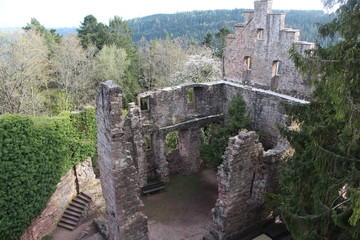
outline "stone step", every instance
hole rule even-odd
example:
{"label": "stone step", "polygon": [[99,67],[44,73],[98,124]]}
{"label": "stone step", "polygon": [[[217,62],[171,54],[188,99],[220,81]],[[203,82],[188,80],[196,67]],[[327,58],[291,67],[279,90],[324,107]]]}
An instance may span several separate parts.
{"label": "stone step", "polygon": [[64,213],[65,214],[71,215],[75,217],[79,218],[83,215],[77,212],[74,212],[67,209],[66,210]]}
{"label": "stone step", "polygon": [[77,226],[78,222],[79,221],[69,220],[71,219],[66,219],[62,218],[60,221],[60,223],[64,223],[68,225],[75,226],[73,227]]}
{"label": "stone step", "polygon": [[81,216],[78,216],[76,217],[72,215],[67,213],[68,212],[65,212],[62,217],[65,218],[73,220],[78,222],[79,221]]}
{"label": "stone step", "polygon": [[60,222],[59,221],[58,226],[72,231],[75,227],[76,226],[69,225],[65,223]]}
{"label": "stone step", "polygon": [[85,206],[90,202],[80,199],[82,198],[76,197],[71,201],[84,205]]}
{"label": "stone step", "polygon": [[73,200],[70,204],[70,206],[73,206],[83,210],[85,209],[86,205],[80,204],[74,201]]}
{"label": "stone step", "polygon": [[79,193],[78,197],[88,202],[92,201],[91,200],[91,199],[90,195],[84,192],[80,192],[82,193]]}
{"label": "stone step", "polygon": [[77,196],[76,196],[68,206],[58,224],[59,227],[61,227],[65,228],[69,230],[73,230],[79,223],[82,217],[84,211],[91,200],[91,198],[88,194],[84,193],[81,193]]}
{"label": "stone step", "polygon": [[76,212],[80,214],[84,213],[83,212],[83,209],[79,208],[69,205],[67,208],[67,210],[74,212]]}

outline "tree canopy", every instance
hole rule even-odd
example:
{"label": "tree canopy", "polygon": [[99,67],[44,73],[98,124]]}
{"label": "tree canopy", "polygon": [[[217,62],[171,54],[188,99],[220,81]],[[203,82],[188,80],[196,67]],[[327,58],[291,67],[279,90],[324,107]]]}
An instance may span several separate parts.
{"label": "tree canopy", "polygon": [[326,5],[331,6],[337,3],[340,4],[334,20],[326,24],[320,26],[319,31],[323,37],[340,35],[342,41],[325,48],[320,46],[308,52],[307,56],[302,56],[292,49],[291,54],[296,66],[306,74],[312,74],[314,90],[309,104],[303,105],[288,106],[287,111],[293,122],[299,124],[299,128],[283,130],[295,151],[294,155],[289,161],[289,165],[283,172],[281,183],[282,188],[281,201],[282,217],[295,239],[359,239],[360,235],[360,118],[359,110],[360,106],[360,4],[359,0],[326,0]]}

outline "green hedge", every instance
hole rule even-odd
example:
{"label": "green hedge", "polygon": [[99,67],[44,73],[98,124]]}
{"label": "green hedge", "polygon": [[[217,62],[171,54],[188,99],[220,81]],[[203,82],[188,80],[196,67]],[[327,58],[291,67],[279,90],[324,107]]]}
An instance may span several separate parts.
{"label": "green hedge", "polygon": [[88,109],[79,114],[74,114],[66,113],[57,118],[40,117],[34,118],[17,115],[6,115],[0,116],[0,233],[1,239],[6,239],[10,240],[19,238],[30,224],[32,219],[41,213],[46,206],[48,200],[56,189],[56,186],[62,176],[75,164],[85,159],[90,156],[94,158],[96,151],[96,130],[95,109]]}

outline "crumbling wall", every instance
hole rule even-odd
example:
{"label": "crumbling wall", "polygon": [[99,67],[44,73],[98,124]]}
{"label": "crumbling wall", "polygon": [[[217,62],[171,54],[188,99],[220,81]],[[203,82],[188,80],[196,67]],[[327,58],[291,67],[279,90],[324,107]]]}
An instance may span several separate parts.
{"label": "crumbling wall", "polygon": [[[209,124],[221,121],[223,113],[225,89],[223,84],[215,84],[208,83],[204,84],[186,84],[143,93],[138,96],[138,106],[141,106],[141,121],[143,137],[150,134],[152,141],[152,148],[145,151],[145,156],[148,168],[148,178],[158,178],[162,181],[168,181],[170,170],[182,174],[188,174],[196,172],[199,168],[199,154],[200,136],[199,132],[201,128]],[[180,156],[169,164],[166,151],[166,135],[173,131],[179,131],[179,148],[177,152]],[[145,99],[146,104],[142,101]]]}
{"label": "crumbling wall", "polygon": [[224,51],[224,77],[226,80],[286,94],[299,97],[305,97],[310,95],[311,91],[310,84],[301,75],[296,69],[288,53],[289,49],[294,45],[302,54],[306,50],[312,48],[315,44],[307,42],[300,41],[300,31],[295,29],[285,28],[285,14],[272,14],[272,0],[265,1],[254,1],[254,12],[248,12],[244,13],[244,22],[235,25],[235,34],[230,34],[227,39],[227,45]]}
{"label": "crumbling wall", "polygon": [[[261,215],[264,194],[268,188],[277,189],[277,167],[287,142],[280,137],[276,124],[285,125],[287,120],[280,102],[306,103],[306,101],[269,91],[226,81],[220,81],[215,83],[197,84],[188,84],[144,93],[139,95],[138,107],[130,103],[128,116],[123,124],[121,117],[121,90],[110,82],[103,83],[99,92],[97,102],[98,140],[99,165],[101,173],[102,186],[107,205],[107,212],[110,232],[113,240],[117,236],[131,236],[131,239],[147,239],[146,219],[140,212],[142,204],[137,195],[139,191],[139,183],[145,186],[147,179],[157,177],[162,181],[168,181],[170,173],[188,174],[196,172],[199,168],[199,161],[200,129],[209,124],[221,121],[228,109],[229,104],[233,96],[240,93],[243,97],[251,114],[253,128],[266,137],[264,143],[270,147],[275,148],[264,153],[262,144],[259,143],[259,137],[253,132],[240,134],[230,140],[229,145],[224,156],[224,162],[219,169],[219,198],[214,211],[215,226],[210,236],[216,239],[235,239],[250,227],[254,227],[262,220]],[[166,135],[174,130],[179,132],[179,148],[169,154],[166,151]],[[193,95],[192,100],[188,100],[188,89],[193,89]],[[142,98],[147,98],[145,109],[140,104]],[[169,161],[170,157],[175,157],[174,161]],[[148,142],[144,144],[146,137]]]}
{"label": "crumbling wall", "polygon": [[228,112],[228,104],[235,94],[241,94],[245,101],[249,112],[252,118],[252,129],[262,135],[262,142],[266,148],[274,148],[278,146],[287,146],[287,141],[280,135],[278,126],[286,126],[288,119],[283,108],[282,103],[295,103],[304,104],[308,103],[307,101],[266,90],[256,88],[234,83],[226,82],[226,99],[224,108],[224,112]]}
{"label": "crumbling wall", "polygon": [[139,182],[140,188],[146,185],[148,177],[147,174],[147,166],[145,157],[144,142],[143,138],[141,125],[140,120],[140,107],[134,104],[135,103],[130,103],[129,106],[128,113],[125,120],[124,125],[127,141],[132,144],[131,151],[131,155],[135,161],[135,165],[138,171]]}
{"label": "crumbling wall", "polygon": [[[212,84],[185,84],[174,87],[170,87],[142,93],[138,97],[138,106],[141,106],[142,99],[147,99],[147,108],[143,107],[141,110],[141,118],[142,124],[147,125],[152,126],[155,130],[172,126],[186,122],[191,120],[197,118],[221,114],[223,109],[224,91],[223,86],[215,86]],[[189,99],[188,89],[193,89],[193,95],[191,99]]]}
{"label": "crumbling wall", "polygon": [[215,206],[212,210],[214,222],[214,226],[209,235],[205,236],[205,239],[209,240],[213,239],[220,240],[224,239],[231,240],[241,239],[246,232],[257,227],[263,221],[263,211],[264,195],[268,188],[272,186],[268,183],[273,181],[272,177],[276,176],[276,169],[271,166],[281,161],[283,150],[281,149],[273,150],[269,153],[264,153],[262,145],[259,141],[258,135],[254,132],[240,132],[238,135],[229,139],[228,146],[223,156],[223,162],[218,168],[218,187],[219,195]]}
{"label": "crumbling wall", "polygon": [[[143,173],[147,172],[148,179],[154,178],[158,178],[163,181],[168,181],[170,171],[185,174],[196,172],[199,167],[198,162],[199,153],[198,148],[200,144],[198,131],[203,127],[209,124],[221,121],[228,111],[228,106],[234,96],[239,93],[242,95],[252,118],[252,129],[260,133],[262,137],[261,141],[266,149],[273,148],[277,146],[284,146],[288,143],[279,135],[278,125],[286,125],[287,118],[281,105],[282,102],[287,102],[306,103],[306,101],[271,91],[265,90],[227,81],[221,81],[217,82],[202,84],[189,84],[147,92],[140,94],[138,103],[143,98],[148,98],[148,109],[144,110],[140,110],[140,121],[142,137],[150,136],[152,140],[152,145],[151,149],[145,150],[145,161],[141,160],[136,161],[147,165],[143,168]],[[170,163],[166,151],[166,135],[172,131],[179,131],[179,155],[176,159]],[[189,103],[187,99],[188,89],[193,89],[193,102]],[[146,174],[140,174],[140,178],[144,179]],[[189,145],[189,139],[192,139]]]}
{"label": "crumbling wall", "polygon": [[106,213],[107,213],[109,240],[115,240],[126,239],[139,240],[148,239],[147,218],[141,212],[143,205],[139,197],[139,177],[134,160],[131,155],[132,145],[127,139],[124,133],[122,117],[122,97],[120,88],[115,85],[110,81],[102,83],[97,95],[97,114],[98,132],[97,136],[98,152],[98,158],[100,173],[101,184],[106,204]]}

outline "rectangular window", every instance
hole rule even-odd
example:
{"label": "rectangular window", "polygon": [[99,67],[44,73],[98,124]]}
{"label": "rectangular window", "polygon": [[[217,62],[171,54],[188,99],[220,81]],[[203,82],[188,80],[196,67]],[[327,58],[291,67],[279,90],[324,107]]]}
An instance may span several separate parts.
{"label": "rectangular window", "polygon": [[150,110],[149,109],[149,97],[143,97],[145,98],[140,98],[140,107],[142,111]]}
{"label": "rectangular window", "polygon": [[251,70],[252,61],[250,60],[252,60],[250,56],[245,56],[244,59],[244,65],[246,66],[246,70]]}
{"label": "rectangular window", "polygon": [[178,131],[171,131],[173,132],[169,132],[166,136],[166,153],[171,153],[171,152],[179,147]]}
{"label": "rectangular window", "polygon": [[194,90],[193,88],[189,88],[188,90],[187,88],[187,103],[193,103],[194,101]]}
{"label": "rectangular window", "polygon": [[263,38],[263,31],[265,30],[261,29],[257,29],[257,38],[258,40],[262,40]]}
{"label": "rectangular window", "polygon": [[275,76],[281,76],[282,74],[282,62],[278,60],[274,61],[273,60],[272,69],[272,74],[273,78]]}

